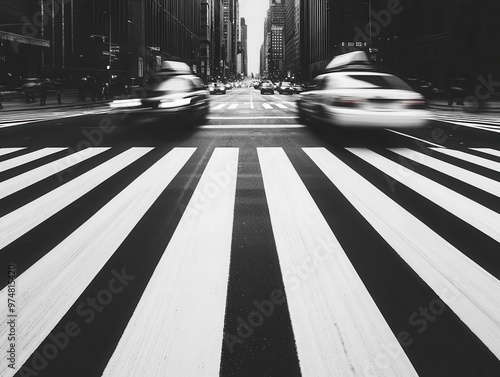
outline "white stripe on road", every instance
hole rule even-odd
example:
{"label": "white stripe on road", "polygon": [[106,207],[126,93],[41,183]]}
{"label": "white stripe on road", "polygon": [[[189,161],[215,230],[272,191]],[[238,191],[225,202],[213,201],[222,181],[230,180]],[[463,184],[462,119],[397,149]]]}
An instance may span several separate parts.
{"label": "white stripe on road", "polygon": [[436,204],[495,240],[500,243],[500,214],[428,178],[421,175],[370,150],[358,148],[346,148],[352,153],[369,163],[384,173]]}
{"label": "white stripe on road", "polygon": [[274,105],[275,105],[280,108],[284,109],[288,109],[288,107],[280,103],[275,102]]}
{"label": "white stripe on road", "polygon": [[262,106],[266,109],[271,109],[273,108],[270,104],[266,103],[263,103]]}
{"label": "white stripe on road", "polygon": [[[272,225],[284,281],[290,315],[295,338],[302,376],[307,377],[355,376],[376,375],[368,373],[374,360],[385,355],[384,346],[390,344],[397,355],[389,360],[383,375],[396,377],[417,375],[398,342],[320,211],[284,152],[281,148],[257,148]],[[297,269],[306,271],[301,280],[296,273]]]}
{"label": "white stripe on road", "polygon": [[[455,158],[483,167],[496,171],[500,171],[500,163],[498,162],[492,161],[486,158],[481,157],[460,151],[451,149],[437,149],[431,148],[437,152],[442,153]],[[477,151],[488,153],[481,149],[476,149]]]}
{"label": "white stripe on road", "polygon": [[405,158],[409,159],[443,173],[449,176],[485,191],[500,198],[500,182],[494,180],[462,168],[440,160],[420,152],[409,149],[391,148],[388,149]]}
{"label": "white stripe on road", "polygon": [[498,129],[493,129],[489,127],[479,124],[469,123],[452,121],[448,120],[440,120],[447,123],[449,123],[459,125],[465,127],[473,128],[474,129],[478,129],[491,132],[500,133],[500,130]]}
{"label": "white stripe on road", "polygon": [[219,104],[212,109],[214,110],[219,110],[226,106],[227,103],[221,103]]}
{"label": "white stripe on road", "polygon": [[[304,150],[332,182],[371,225],[401,257],[436,293],[481,340],[496,356],[500,358],[500,293],[500,282],[486,271],[475,263],[383,193],[324,148],[304,148]],[[373,375],[387,375],[381,372]],[[456,201],[455,206],[461,205]]]}
{"label": "white stripe on road", "polygon": [[5,128],[21,125],[27,124],[30,122],[15,122],[11,123],[8,123],[0,124],[0,128]]}
{"label": "white stripe on road", "polygon": [[237,103],[235,103],[231,104],[228,108],[229,109],[235,109],[239,106],[238,105]]}
{"label": "white stripe on road", "polygon": [[56,174],[72,166],[82,162],[85,160],[95,156],[109,149],[109,147],[104,147],[100,148],[87,148],[75,153],[31,170],[0,183],[0,200],[11,194],[21,190],[52,175]]}
{"label": "white stripe on road", "polygon": [[175,232],[153,274],[118,345],[102,376],[131,377],[142,376],[219,376],[226,298],[229,270],[238,159],[238,148],[216,148],[179,223]]}
{"label": "white stripe on road", "polygon": [[392,129],[386,128],[385,129],[385,130],[399,135],[413,139],[421,142],[427,144],[432,145],[439,148],[444,148],[444,146],[438,144],[422,139],[418,138],[414,136],[403,133]]}
{"label": "white stripe on road", "polygon": [[[500,151],[490,148],[469,148],[472,150],[478,151],[483,153],[491,155],[496,157],[500,157]],[[499,168],[498,170],[500,170]],[[500,167],[500,164],[499,165]]]}
{"label": "white stripe on road", "polygon": [[[99,272],[147,211],[172,180],[194,152],[196,148],[176,148],[157,162],[110,201],[73,233],[16,279],[16,283],[22,288],[17,291],[18,301],[22,303],[22,310],[19,310],[17,319],[22,325],[17,328],[17,344],[16,353],[18,366],[23,364],[49,334]],[[7,358],[2,357],[0,361],[0,369],[4,371],[3,377],[12,377],[17,371],[7,367]],[[0,334],[6,336],[8,329],[7,321],[0,321]],[[0,307],[1,318],[7,318],[7,305]],[[3,290],[0,295],[0,300],[7,301],[7,290]],[[6,353],[7,342],[3,342],[2,352]],[[221,341],[219,341],[219,353]]]}
{"label": "white stripe on road", "polygon": [[90,191],[115,174],[153,149],[149,147],[134,147],[109,160],[93,169],[81,175],[65,184],[10,213],[0,218],[0,249],[6,246],[46,220],[71,203]]}
{"label": "white stripe on road", "polygon": [[206,125],[197,127],[203,129],[239,129],[237,128],[244,129],[271,129],[292,128],[303,128],[307,126],[299,124],[275,124],[265,125],[267,124],[259,125],[255,125],[235,124],[233,125]]}
{"label": "white stripe on road", "polygon": [[0,172],[2,172],[22,165],[36,160],[67,149],[67,147],[48,147],[36,151],[19,156],[5,161],[0,162]]}
{"label": "white stripe on road", "polygon": [[209,117],[206,119],[217,120],[243,120],[262,119],[298,119],[298,117],[294,116],[251,116],[249,117]]}
{"label": "white stripe on road", "polygon": [[12,148],[0,148],[0,156],[1,156],[15,152],[27,148],[25,147],[14,147]]}

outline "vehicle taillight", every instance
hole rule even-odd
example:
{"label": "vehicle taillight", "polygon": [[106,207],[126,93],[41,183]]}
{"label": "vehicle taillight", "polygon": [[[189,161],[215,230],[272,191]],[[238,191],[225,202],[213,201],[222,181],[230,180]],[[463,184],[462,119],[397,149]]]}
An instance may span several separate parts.
{"label": "vehicle taillight", "polygon": [[342,107],[357,107],[361,105],[362,101],[362,100],[358,98],[348,97],[337,97],[339,98],[334,98],[332,101],[332,105]]}
{"label": "vehicle taillight", "polygon": [[403,103],[407,108],[414,109],[424,109],[426,105],[426,104],[425,100],[421,99],[415,99],[411,100],[404,100]]}

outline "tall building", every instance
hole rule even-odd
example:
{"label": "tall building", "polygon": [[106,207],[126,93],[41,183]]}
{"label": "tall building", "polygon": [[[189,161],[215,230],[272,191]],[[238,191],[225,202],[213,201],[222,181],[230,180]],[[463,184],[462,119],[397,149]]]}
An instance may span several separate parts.
{"label": "tall building", "polygon": [[[23,2],[12,0],[5,0],[0,3],[0,84],[17,85],[20,77],[34,77],[42,75],[42,68],[44,64],[44,60],[46,56],[52,56],[56,28],[52,27],[56,22],[44,22],[49,20],[40,16],[40,11],[44,8],[35,2]],[[55,20],[56,13],[60,13],[60,9],[54,8],[50,15],[52,20]],[[49,26],[51,31],[54,30],[54,39],[52,33],[48,33]]]}
{"label": "tall building", "polygon": [[300,77],[301,72],[300,57],[301,53],[300,32],[301,28],[300,17],[301,13],[300,0],[288,0],[285,5],[285,24],[284,47],[285,50],[284,55],[284,65],[286,76],[290,77],[294,79]]}
{"label": "tall building", "polygon": [[221,78],[224,64],[223,53],[223,0],[213,0],[213,17],[212,38],[213,54],[212,69],[210,73],[210,79]]}
{"label": "tall building", "polygon": [[[41,2],[5,0],[0,3],[0,48],[0,66],[4,59],[6,71],[12,74],[28,77],[41,76],[79,79],[82,75],[90,75],[107,80],[113,77],[119,77],[140,84],[147,71],[153,71],[160,67],[162,60],[174,58],[185,61],[196,74],[202,75],[202,60],[204,69],[211,69],[213,50],[212,42],[221,43],[212,39],[212,27],[216,16],[214,3],[221,0],[204,0],[200,6],[200,0],[46,0]],[[15,53],[12,46],[17,46],[19,53]],[[13,43],[4,43],[7,39]]]}
{"label": "tall building", "polygon": [[300,33],[301,49],[301,65],[302,69],[301,76],[301,81],[309,81],[316,75],[324,69],[331,59],[332,54],[329,37],[330,33],[329,10],[330,12],[330,0],[303,0],[301,3],[300,15],[301,29]]}
{"label": "tall building", "polygon": [[285,13],[285,0],[270,0],[270,4],[267,21],[268,23],[266,30],[268,34],[266,35],[269,39],[268,52],[268,74],[271,79],[281,79],[285,76],[284,57]]}
{"label": "tall building", "polygon": [[248,32],[246,23],[245,18],[241,17],[241,44],[242,66],[242,72],[245,77],[248,77],[248,49],[247,51],[248,45]]}

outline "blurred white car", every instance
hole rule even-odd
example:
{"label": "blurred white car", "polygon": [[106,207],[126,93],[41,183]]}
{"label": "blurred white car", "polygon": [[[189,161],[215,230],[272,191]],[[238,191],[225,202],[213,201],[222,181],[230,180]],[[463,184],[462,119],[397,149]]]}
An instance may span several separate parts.
{"label": "blurred white car", "polygon": [[413,90],[403,81],[397,77],[389,74],[373,71],[368,64],[368,60],[363,61],[364,57],[357,54],[354,59],[344,64],[331,64],[334,68],[332,72],[319,75],[313,81],[299,96],[297,107],[301,120],[310,119],[337,126],[352,127],[389,127],[393,128],[408,127],[420,127],[426,124],[429,116],[423,96]]}
{"label": "blurred white car", "polygon": [[126,116],[126,122],[131,123],[149,121],[158,121],[165,125],[173,124],[203,123],[209,113],[209,92],[205,87],[202,80],[198,77],[192,74],[186,63],[165,61],[162,65],[162,69],[154,75],[153,82],[149,87],[142,92],[142,98],[131,98],[112,101],[109,105],[115,113],[123,112]]}

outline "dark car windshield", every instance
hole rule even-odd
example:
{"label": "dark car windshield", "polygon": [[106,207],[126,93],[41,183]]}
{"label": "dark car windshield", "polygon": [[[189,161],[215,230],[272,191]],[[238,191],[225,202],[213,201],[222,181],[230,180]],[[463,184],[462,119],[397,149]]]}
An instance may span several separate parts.
{"label": "dark car windshield", "polygon": [[273,85],[270,83],[263,83],[262,86],[265,87],[270,87]]}
{"label": "dark car windshield", "polygon": [[353,74],[351,75],[340,75],[327,77],[325,87],[327,89],[384,89],[413,90],[406,83],[397,77],[389,75],[361,75]]}

